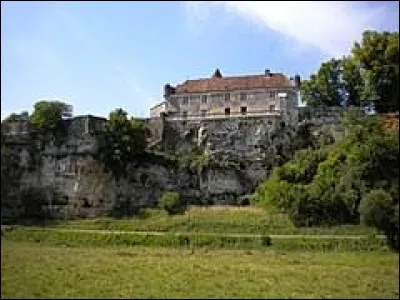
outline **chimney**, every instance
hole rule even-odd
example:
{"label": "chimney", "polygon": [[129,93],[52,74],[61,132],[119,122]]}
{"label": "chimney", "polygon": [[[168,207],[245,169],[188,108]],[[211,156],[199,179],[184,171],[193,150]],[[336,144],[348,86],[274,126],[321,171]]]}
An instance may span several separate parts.
{"label": "chimney", "polygon": [[217,68],[214,73],[212,77],[213,78],[222,78],[222,75],[219,69]]}
{"label": "chimney", "polygon": [[295,87],[298,88],[300,88],[301,84],[301,80],[300,75],[296,74],[294,78]]}
{"label": "chimney", "polygon": [[175,92],[175,88],[173,88],[170,84],[166,84],[164,87],[164,97],[167,98],[172,94]]}
{"label": "chimney", "polygon": [[265,75],[269,77],[271,76],[270,69],[266,69],[265,71]]}

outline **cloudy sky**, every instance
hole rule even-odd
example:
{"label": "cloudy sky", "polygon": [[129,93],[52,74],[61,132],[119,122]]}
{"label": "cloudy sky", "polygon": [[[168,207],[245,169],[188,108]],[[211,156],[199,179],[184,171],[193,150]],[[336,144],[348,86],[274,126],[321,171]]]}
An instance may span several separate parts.
{"label": "cloudy sky", "polygon": [[297,73],[306,78],[315,71],[323,60],[349,53],[352,43],[360,39],[364,29],[399,31],[399,1],[387,2],[287,2],[261,1],[168,2],[9,2],[1,1],[1,119],[13,112],[32,111],[33,104],[40,99],[58,99],[73,105],[75,115],[92,114],[106,117],[111,110],[121,107],[131,115],[145,117],[149,116],[149,108],[162,100],[164,83],[176,84],[185,80],[211,76],[217,66],[224,75],[259,74],[268,68],[273,72],[282,72],[290,76]]}

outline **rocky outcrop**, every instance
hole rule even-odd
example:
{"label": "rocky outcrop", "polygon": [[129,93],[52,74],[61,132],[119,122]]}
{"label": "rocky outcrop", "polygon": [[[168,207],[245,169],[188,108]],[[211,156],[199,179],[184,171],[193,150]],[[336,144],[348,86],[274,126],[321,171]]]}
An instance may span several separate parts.
{"label": "rocky outcrop", "polygon": [[[167,121],[162,118],[148,122],[153,133],[153,146],[163,153],[173,154],[173,159],[160,158],[159,154],[150,154],[127,167],[126,175],[118,179],[107,171],[97,155],[102,142],[101,129],[105,120],[89,117],[70,120],[66,136],[60,144],[49,143],[39,152],[35,142],[17,135],[8,136],[8,144],[19,157],[19,177],[13,179],[14,186],[6,194],[2,193],[2,217],[14,217],[20,214],[37,213],[38,207],[26,207],[26,203],[35,200],[40,208],[40,212],[53,215],[58,218],[67,217],[87,217],[103,215],[116,215],[133,214],[139,207],[155,205],[163,191],[179,191],[188,202],[226,204],[236,204],[240,196],[253,191],[259,181],[266,177],[274,166],[282,163],[293,155],[293,142],[297,137],[298,126],[284,118],[276,116],[254,118],[234,118],[215,120],[189,121]],[[199,148],[209,160],[193,169],[179,164],[179,158],[184,151],[188,151]]]}

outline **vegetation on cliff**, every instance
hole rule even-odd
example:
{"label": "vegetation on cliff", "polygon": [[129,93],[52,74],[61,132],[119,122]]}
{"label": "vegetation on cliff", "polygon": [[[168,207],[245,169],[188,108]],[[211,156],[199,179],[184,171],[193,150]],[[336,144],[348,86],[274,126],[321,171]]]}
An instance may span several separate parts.
{"label": "vegetation on cliff", "polygon": [[104,134],[104,141],[99,151],[99,155],[107,168],[112,171],[115,176],[119,177],[125,174],[127,165],[143,155],[147,144],[147,137],[149,133],[143,121],[132,117],[129,119],[126,111],[120,108],[111,112],[107,121]]}
{"label": "vegetation on cliff", "polygon": [[[274,208],[289,213],[295,225],[300,226],[328,225],[350,223],[358,223],[360,219],[360,202],[366,202],[362,212],[368,219],[385,218],[386,225],[382,225],[383,221],[367,223],[375,225],[387,234],[390,244],[398,249],[398,243],[394,232],[398,232],[398,217],[395,213],[399,202],[398,190],[399,170],[399,140],[398,131],[385,131],[378,117],[373,116],[367,117],[360,116],[350,109],[343,121],[345,135],[343,139],[332,144],[316,149],[306,149],[298,151],[293,159],[285,164],[274,169],[271,176],[258,187],[256,200],[269,209]],[[375,209],[375,204],[379,206],[379,202],[371,203],[385,198],[385,204],[390,203],[389,207],[385,207],[385,215],[381,216],[381,209]],[[385,195],[376,194],[376,189],[385,191]]]}

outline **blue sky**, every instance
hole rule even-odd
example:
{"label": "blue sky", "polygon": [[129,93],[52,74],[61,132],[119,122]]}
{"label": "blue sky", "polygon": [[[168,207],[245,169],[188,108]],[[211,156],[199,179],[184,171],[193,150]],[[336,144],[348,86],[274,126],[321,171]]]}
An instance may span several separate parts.
{"label": "blue sky", "polygon": [[176,84],[185,80],[211,76],[216,67],[220,68],[223,75],[258,74],[268,68],[273,72],[282,72],[290,76],[299,73],[304,79],[317,69],[323,60],[348,53],[354,41],[360,40],[362,32],[367,29],[399,31],[399,2],[264,2],[256,1],[236,2],[232,1],[198,2],[11,2],[1,1],[1,119],[13,112],[32,111],[34,103],[42,99],[58,99],[73,105],[74,115],[92,114],[106,117],[111,110],[121,107],[133,116],[148,117],[150,107],[161,101],[164,83]]}

